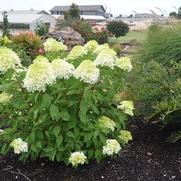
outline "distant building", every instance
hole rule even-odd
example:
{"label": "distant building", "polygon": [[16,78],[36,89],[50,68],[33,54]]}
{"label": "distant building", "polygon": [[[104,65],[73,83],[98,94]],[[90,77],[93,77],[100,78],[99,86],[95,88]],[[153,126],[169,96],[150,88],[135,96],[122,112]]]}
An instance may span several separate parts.
{"label": "distant building", "polygon": [[[80,5],[78,6],[80,11],[81,17],[82,18],[91,22],[98,22],[106,20],[106,11],[104,7],[102,6],[104,5]],[[64,16],[64,13],[68,11],[70,7],[71,6],[56,6],[54,7],[50,10],[51,14],[57,18],[58,16],[58,18],[62,18],[63,20]]]}
{"label": "distant building", "polygon": [[[53,16],[49,14],[45,11],[41,10],[35,10],[31,9],[33,10],[15,10],[7,11],[9,24],[10,26],[10,33],[13,34],[18,34],[18,33],[31,31],[33,32],[37,25],[37,24],[41,22],[46,24],[49,28],[49,30],[53,30],[56,24],[56,20]],[[2,26],[3,18],[2,11],[0,11],[0,35],[2,35]]]}
{"label": "distant building", "polygon": [[127,16],[119,16],[115,18],[115,20],[120,21],[122,21],[128,24],[129,25],[131,30],[146,30],[150,25],[154,23],[158,23],[158,22],[160,23],[165,21],[166,19],[165,17],[152,13],[138,13],[133,15]]}

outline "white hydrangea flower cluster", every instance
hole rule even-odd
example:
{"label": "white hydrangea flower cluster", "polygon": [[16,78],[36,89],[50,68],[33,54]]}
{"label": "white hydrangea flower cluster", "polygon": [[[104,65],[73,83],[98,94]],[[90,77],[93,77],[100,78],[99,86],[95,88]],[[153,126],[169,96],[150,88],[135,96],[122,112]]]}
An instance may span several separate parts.
{"label": "white hydrangea flower cluster", "polygon": [[62,59],[56,59],[52,61],[52,67],[54,71],[56,78],[60,78],[69,79],[74,73],[74,69],[75,71],[74,65],[71,64]]}
{"label": "white hydrangea flower cluster", "polygon": [[69,159],[70,163],[74,166],[76,167],[77,166],[80,164],[82,165],[86,162],[87,158],[83,152],[79,152],[78,151],[71,153],[71,155]]}
{"label": "white hydrangea flower cluster", "polygon": [[114,131],[116,126],[115,122],[106,116],[102,116],[98,121],[100,126],[104,128],[111,129],[109,130]]}
{"label": "white hydrangea flower cluster", "polygon": [[132,66],[131,61],[129,57],[121,57],[121,58],[116,60],[116,66],[121,69],[126,70],[129,72],[131,71],[133,67]]}
{"label": "white hydrangea flower cluster", "polygon": [[95,64],[102,67],[107,66],[105,67],[110,67],[112,69],[114,68],[116,60],[117,60],[116,53],[114,50],[110,49],[103,49],[98,55],[96,59],[95,60]]}
{"label": "white hydrangea flower cluster", "polygon": [[18,56],[15,52],[8,48],[4,47],[3,47],[1,48],[0,49],[0,72],[4,73],[8,70],[11,69],[15,69],[16,66],[20,66],[21,64],[21,62]]}
{"label": "white hydrangea flower cluster", "polygon": [[94,52],[97,56],[102,50],[106,50],[110,49],[109,45],[106,43],[102,45],[99,45]]}
{"label": "white hydrangea flower cluster", "polygon": [[133,139],[132,136],[131,132],[126,130],[121,130],[120,133],[119,137],[121,141],[124,141],[122,142],[127,143]]}
{"label": "white hydrangea flower cluster", "polygon": [[1,136],[4,132],[4,130],[0,129],[0,134]]}
{"label": "white hydrangea flower cluster", "polygon": [[23,152],[28,152],[28,144],[21,139],[22,138],[18,138],[14,140],[10,143],[10,147],[11,145],[14,149],[14,153],[16,154],[25,153]]}
{"label": "white hydrangea flower cluster", "polygon": [[59,42],[52,38],[48,38],[43,45],[44,45],[44,48],[46,52],[53,52],[62,50],[65,51],[67,50],[67,46],[65,45],[61,42]]}
{"label": "white hydrangea flower cluster", "polygon": [[50,62],[42,60],[43,61],[38,60],[40,61],[35,61],[34,63],[30,65],[26,73],[26,75],[24,81],[24,86],[29,92],[40,91],[45,91],[46,86],[49,85],[53,84],[55,80],[56,79],[55,74]]}
{"label": "white hydrangea flower cluster", "polygon": [[68,60],[74,60],[83,56],[87,53],[86,52],[83,46],[78,45],[74,47],[72,48],[74,49],[72,49],[67,57]]}
{"label": "white hydrangea flower cluster", "polygon": [[92,52],[90,53],[94,52],[95,52],[95,51],[99,46],[97,42],[98,41],[92,40],[91,40],[84,45],[84,49],[86,52],[87,53]]}
{"label": "white hydrangea flower cluster", "polygon": [[10,102],[10,100],[12,96],[9,94],[4,92],[0,94],[0,104],[5,104],[9,102]]}
{"label": "white hydrangea flower cluster", "polygon": [[117,108],[123,110],[123,112],[129,115],[133,116],[134,114],[133,115],[134,105],[132,101],[122,101],[120,104],[120,106],[119,104]]}
{"label": "white hydrangea flower cluster", "polygon": [[35,62],[44,61],[49,62],[49,60],[44,56],[40,55],[36,57],[33,61],[35,64]]}
{"label": "white hydrangea flower cluster", "polygon": [[114,154],[117,154],[121,149],[121,147],[117,140],[113,139],[109,139],[106,141],[106,145],[104,146],[103,147],[103,154],[110,156]]}
{"label": "white hydrangea flower cluster", "polygon": [[84,82],[87,83],[93,84],[97,82],[99,78],[100,72],[100,71],[96,66],[91,60],[84,60],[77,68],[74,72],[74,75],[76,79],[79,79]]}

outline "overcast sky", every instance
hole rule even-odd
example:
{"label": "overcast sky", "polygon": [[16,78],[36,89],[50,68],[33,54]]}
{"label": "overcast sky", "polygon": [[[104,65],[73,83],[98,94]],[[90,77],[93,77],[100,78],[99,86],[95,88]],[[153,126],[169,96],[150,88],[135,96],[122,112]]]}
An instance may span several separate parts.
{"label": "overcast sky", "polygon": [[80,5],[97,4],[101,4],[107,7],[107,11],[109,12],[111,11],[114,15],[123,14],[131,14],[134,12],[132,11],[141,12],[149,12],[150,8],[158,13],[160,13],[161,12],[157,9],[159,8],[163,10],[164,11],[170,12],[171,11],[175,11],[175,7],[177,7],[181,6],[181,0],[0,0],[0,10],[8,10],[12,9],[17,10],[26,9],[31,9],[31,8],[39,10],[39,9],[43,9],[49,11],[53,6],[64,5],[68,5],[72,3],[73,2]]}

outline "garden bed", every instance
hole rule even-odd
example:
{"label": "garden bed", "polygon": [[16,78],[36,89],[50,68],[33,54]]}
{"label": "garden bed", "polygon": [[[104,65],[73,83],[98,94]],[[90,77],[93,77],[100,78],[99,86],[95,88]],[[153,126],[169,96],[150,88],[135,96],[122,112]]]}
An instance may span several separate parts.
{"label": "garden bed", "polygon": [[22,181],[59,181],[63,180],[70,181],[90,180],[95,181],[104,180],[115,181],[119,180],[124,181],[167,181],[172,180],[177,181],[181,180],[181,144],[177,143],[173,144],[165,142],[166,137],[169,135],[169,131],[160,131],[157,126],[146,123],[143,123],[138,120],[131,120],[129,126],[129,127],[133,134],[134,140],[124,149],[119,158],[113,159],[107,159],[103,161],[99,164],[93,163],[79,168],[75,170],[60,163],[53,163],[43,159],[38,160],[34,162],[29,162],[25,164],[25,165],[18,161],[18,159],[12,155],[5,157],[0,157],[0,181],[11,181],[15,180]]}

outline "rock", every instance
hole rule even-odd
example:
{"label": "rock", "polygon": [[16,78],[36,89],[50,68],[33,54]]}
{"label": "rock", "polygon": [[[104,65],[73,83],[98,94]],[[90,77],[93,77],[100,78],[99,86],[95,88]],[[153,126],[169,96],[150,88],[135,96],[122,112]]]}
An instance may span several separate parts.
{"label": "rock", "polygon": [[85,41],[83,37],[76,31],[69,27],[63,29],[62,30],[49,33],[48,38],[53,37],[51,38],[55,38],[58,41],[63,41],[68,47],[72,47],[76,45],[84,45]]}

